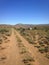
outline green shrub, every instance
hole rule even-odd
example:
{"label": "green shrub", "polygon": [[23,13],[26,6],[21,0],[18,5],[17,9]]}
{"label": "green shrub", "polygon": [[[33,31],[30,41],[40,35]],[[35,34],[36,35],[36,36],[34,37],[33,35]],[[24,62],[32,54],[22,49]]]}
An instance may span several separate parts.
{"label": "green shrub", "polygon": [[44,51],[45,49],[41,47],[40,49],[39,47],[39,51],[42,53],[44,53]]}

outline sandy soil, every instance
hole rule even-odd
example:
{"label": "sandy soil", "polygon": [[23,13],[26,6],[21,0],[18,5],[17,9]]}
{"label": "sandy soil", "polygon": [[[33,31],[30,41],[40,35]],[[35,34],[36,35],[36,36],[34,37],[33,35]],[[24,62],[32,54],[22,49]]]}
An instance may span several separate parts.
{"label": "sandy soil", "polygon": [[[12,33],[10,38],[9,39],[10,41],[6,43],[4,43],[1,45],[6,47],[6,49],[0,51],[0,58],[4,56],[6,58],[1,60],[0,61],[0,65],[25,65],[21,60],[21,55],[20,57],[19,49],[17,45],[18,43],[16,37],[16,36],[17,35],[22,41],[22,42],[26,48],[31,54],[33,57],[34,55],[35,60],[34,65],[49,65],[49,60],[45,58],[42,54],[38,52],[38,49],[33,46],[34,45],[28,44],[30,43],[26,40],[16,31],[13,29],[12,28]],[[15,35],[14,32],[15,31],[16,33],[17,34],[16,35]],[[37,37],[37,36],[36,35],[36,37]]]}
{"label": "sandy soil", "polygon": [[[39,52],[37,51],[39,50],[32,45],[28,43],[30,42],[26,41],[26,39],[24,39],[16,30],[16,33],[20,38],[25,46],[32,55],[33,56],[34,56],[36,63],[35,61],[35,65],[49,65],[49,59],[48,59],[45,57]],[[36,35],[36,42],[38,42],[38,41],[37,38],[38,40],[38,35]]]}
{"label": "sandy soil", "polygon": [[2,46],[8,47],[6,49],[1,51],[0,53],[0,57],[6,56],[5,57],[7,58],[3,60],[0,60],[0,65],[24,65],[21,60],[20,58],[18,46],[17,48],[16,44],[17,44],[15,35],[14,34],[14,30],[12,28],[12,33],[10,39],[9,37],[10,41],[11,42],[5,43],[4,42]]}

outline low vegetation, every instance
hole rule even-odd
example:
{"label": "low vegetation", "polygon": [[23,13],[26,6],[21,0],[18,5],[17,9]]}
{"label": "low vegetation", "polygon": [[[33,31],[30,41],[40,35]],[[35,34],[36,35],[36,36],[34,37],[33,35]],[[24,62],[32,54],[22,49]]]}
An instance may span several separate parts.
{"label": "low vegetation", "polygon": [[35,61],[33,56],[32,58],[31,55],[27,48],[24,46],[21,40],[17,35],[16,38],[17,36],[17,40],[18,44],[17,44],[19,49],[19,53],[22,55],[20,55],[22,58],[22,62],[26,65],[32,65],[31,62],[33,63]]}
{"label": "low vegetation", "polygon": [[19,28],[18,30],[21,35],[30,43],[30,44],[35,45],[33,46],[37,48],[39,52],[44,53],[46,53],[46,55],[49,51],[48,52],[49,48],[48,45],[49,47],[49,29],[44,29],[46,28],[41,29],[43,28],[39,29],[35,27],[33,28],[35,29],[31,29]]}

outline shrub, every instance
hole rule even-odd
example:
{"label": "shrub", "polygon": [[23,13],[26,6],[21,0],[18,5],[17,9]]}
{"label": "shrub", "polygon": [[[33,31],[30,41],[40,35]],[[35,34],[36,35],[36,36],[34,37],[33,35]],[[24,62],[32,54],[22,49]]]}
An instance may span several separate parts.
{"label": "shrub", "polygon": [[3,36],[4,40],[6,40],[8,38],[5,36]]}
{"label": "shrub", "polygon": [[7,32],[6,36],[10,36],[12,34],[8,33]]}
{"label": "shrub", "polygon": [[40,45],[35,45],[34,47],[40,48]]}
{"label": "shrub", "polygon": [[45,47],[45,51],[47,54],[48,50],[48,46]]}
{"label": "shrub", "polygon": [[49,59],[49,54],[45,54],[47,55],[45,57]]}
{"label": "shrub", "polygon": [[6,56],[2,56],[0,59],[0,61],[4,60],[2,61],[6,60],[7,57]]}
{"label": "shrub", "polygon": [[39,41],[39,44],[42,45],[45,43],[43,41]]}
{"label": "shrub", "polygon": [[0,44],[2,44],[3,40],[1,38],[0,40]]}
{"label": "shrub", "polygon": [[26,49],[21,49],[20,54],[23,54],[27,52]]}
{"label": "shrub", "polygon": [[4,34],[5,32],[9,32],[9,30],[2,28],[1,30],[0,28],[0,33]]}
{"label": "shrub", "polygon": [[0,46],[0,50],[3,50],[7,48],[4,47]]}
{"label": "shrub", "polygon": [[42,53],[44,53],[44,51],[45,49],[41,47],[40,49],[39,47],[39,51]]}

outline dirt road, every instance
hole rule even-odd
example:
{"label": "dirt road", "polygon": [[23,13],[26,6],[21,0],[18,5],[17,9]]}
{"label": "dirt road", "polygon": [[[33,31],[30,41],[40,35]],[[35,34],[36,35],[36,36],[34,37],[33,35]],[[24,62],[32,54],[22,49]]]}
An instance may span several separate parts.
{"label": "dirt road", "polygon": [[1,56],[5,55],[6,57],[6,59],[1,61],[0,60],[0,65],[24,65],[21,60],[19,53],[19,50],[17,46],[16,47],[17,41],[14,33],[14,29],[12,29],[12,33],[10,39],[9,37],[10,41],[10,42],[5,44],[5,46],[9,46],[4,50],[2,50],[4,51],[0,53],[1,54],[3,55]]}
{"label": "dirt road", "polygon": [[[7,47],[5,50],[1,51],[0,52],[0,56],[5,56],[5,60],[0,60],[0,65],[26,65],[21,61],[21,57],[19,53],[19,49],[17,45],[18,43],[16,37],[16,35],[21,39],[23,44],[26,48],[31,54],[33,57],[34,55],[35,61],[34,65],[49,65],[49,60],[44,57],[43,55],[38,52],[37,47],[36,49],[33,45],[29,44],[29,42],[22,37],[19,33],[13,29],[12,28],[12,33],[10,38],[9,39],[10,41],[6,43],[4,43],[5,47]],[[14,30],[16,33],[15,35]],[[37,37],[37,36],[36,35],[36,37]]]}

